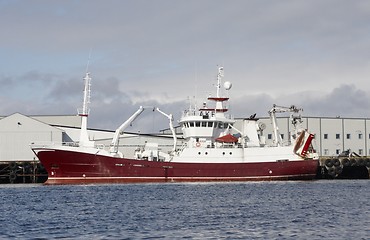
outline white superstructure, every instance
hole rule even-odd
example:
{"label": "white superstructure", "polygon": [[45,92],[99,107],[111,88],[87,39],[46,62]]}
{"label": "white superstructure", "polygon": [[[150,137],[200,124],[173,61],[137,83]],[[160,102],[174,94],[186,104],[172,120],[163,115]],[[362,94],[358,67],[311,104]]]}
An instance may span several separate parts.
{"label": "white superstructure", "polygon": [[[224,74],[223,67],[219,67],[218,71],[215,97],[209,97],[208,100],[214,103],[211,107],[206,102],[199,110],[192,106],[184,111],[179,123],[183,132],[184,144],[174,152],[170,153],[169,157],[163,157],[158,150],[153,144],[147,144],[146,148],[139,150],[136,155],[138,159],[151,159],[163,161],[194,163],[234,163],[257,162],[270,162],[300,160],[307,158],[317,158],[317,154],[313,152],[310,143],[312,139],[312,135],[300,127],[295,117],[294,127],[291,134],[293,141],[285,145],[279,137],[278,128],[276,121],[276,113],[283,112],[287,112],[298,113],[300,109],[293,106],[287,108],[275,106],[270,110],[275,136],[274,144],[267,146],[263,137],[259,134],[264,129],[264,125],[258,124],[257,119],[251,118],[244,120],[243,126],[240,130],[234,127],[235,121],[231,116],[226,114],[228,110],[225,105],[229,98],[222,96],[221,87]],[[226,82],[224,86],[227,91],[232,87],[230,82]],[[236,137],[231,133],[236,130],[240,135]]]}

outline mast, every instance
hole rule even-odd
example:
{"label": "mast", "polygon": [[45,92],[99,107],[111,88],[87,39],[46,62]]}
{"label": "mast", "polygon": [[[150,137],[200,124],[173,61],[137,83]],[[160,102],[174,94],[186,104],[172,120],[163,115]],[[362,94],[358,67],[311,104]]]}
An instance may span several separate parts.
{"label": "mast", "polygon": [[[217,78],[216,91],[216,96],[214,97],[208,97],[208,100],[211,100],[216,102],[215,107],[214,109],[210,108],[202,108],[198,110],[203,111],[214,111],[215,115],[218,117],[223,117],[225,112],[229,111],[228,110],[227,108],[223,106],[223,102],[228,101],[229,98],[227,97],[221,97],[221,90],[220,92],[221,87],[221,83],[222,79],[224,76],[224,72],[223,67],[219,67],[218,70]],[[231,87],[231,83],[227,82],[228,85],[227,86],[226,90],[229,90]]]}
{"label": "mast", "polygon": [[94,146],[94,142],[89,140],[89,138],[87,130],[87,120],[89,112],[88,104],[90,103],[91,85],[91,80],[90,73],[86,71],[86,74],[84,78],[83,77],[84,83],[83,105],[82,109],[78,109],[78,115],[81,116],[80,142],[79,140],[80,147],[81,146]]}

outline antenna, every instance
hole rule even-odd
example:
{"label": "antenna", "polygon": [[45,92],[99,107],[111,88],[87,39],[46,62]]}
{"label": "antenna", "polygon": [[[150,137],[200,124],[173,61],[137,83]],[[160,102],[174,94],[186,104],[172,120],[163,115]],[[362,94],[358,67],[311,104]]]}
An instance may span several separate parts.
{"label": "antenna", "polygon": [[88,59],[86,69],[86,73],[88,73],[90,61],[92,52],[92,48],[90,48],[89,56]]}
{"label": "antenna", "polygon": [[220,91],[221,81],[224,76],[224,70],[222,66],[220,66],[219,68],[218,66],[217,82],[217,87],[216,85],[217,91],[217,96],[215,97],[220,97]]}

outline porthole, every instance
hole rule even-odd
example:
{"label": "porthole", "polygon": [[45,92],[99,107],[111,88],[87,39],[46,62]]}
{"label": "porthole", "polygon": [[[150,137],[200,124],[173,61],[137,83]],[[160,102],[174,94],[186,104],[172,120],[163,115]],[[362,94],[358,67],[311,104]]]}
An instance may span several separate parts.
{"label": "porthole", "polygon": [[208,152],[205,152],[205,155],[208,155]]}
{"label": "porthole", "polygon": [[228,153],[231,155],[232,155],[232,152]]}
{"label": "porthole", "polygon": [[201,155],[201,152],[198,152],[198,155]]}
{"label": "porthole", "polygon": [[221,153],[224,155],[225,155],[225,152]]}

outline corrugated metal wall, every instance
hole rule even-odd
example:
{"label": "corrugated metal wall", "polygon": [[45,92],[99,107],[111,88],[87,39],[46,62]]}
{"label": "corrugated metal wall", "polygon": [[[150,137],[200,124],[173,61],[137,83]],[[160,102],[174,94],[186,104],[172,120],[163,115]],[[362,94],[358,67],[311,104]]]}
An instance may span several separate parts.
{"label": "corrugated metal wall", "polygon": [[0,161],[30,161],[34,160],[35,155],[30,148],[30,143],[35,142],[48,142],[53,141],[58,142],[62,142],[62,137],[63,131],[57,128],[51,126],[47,124],[23,115],[18,113],[14,114],[0,120]]}

